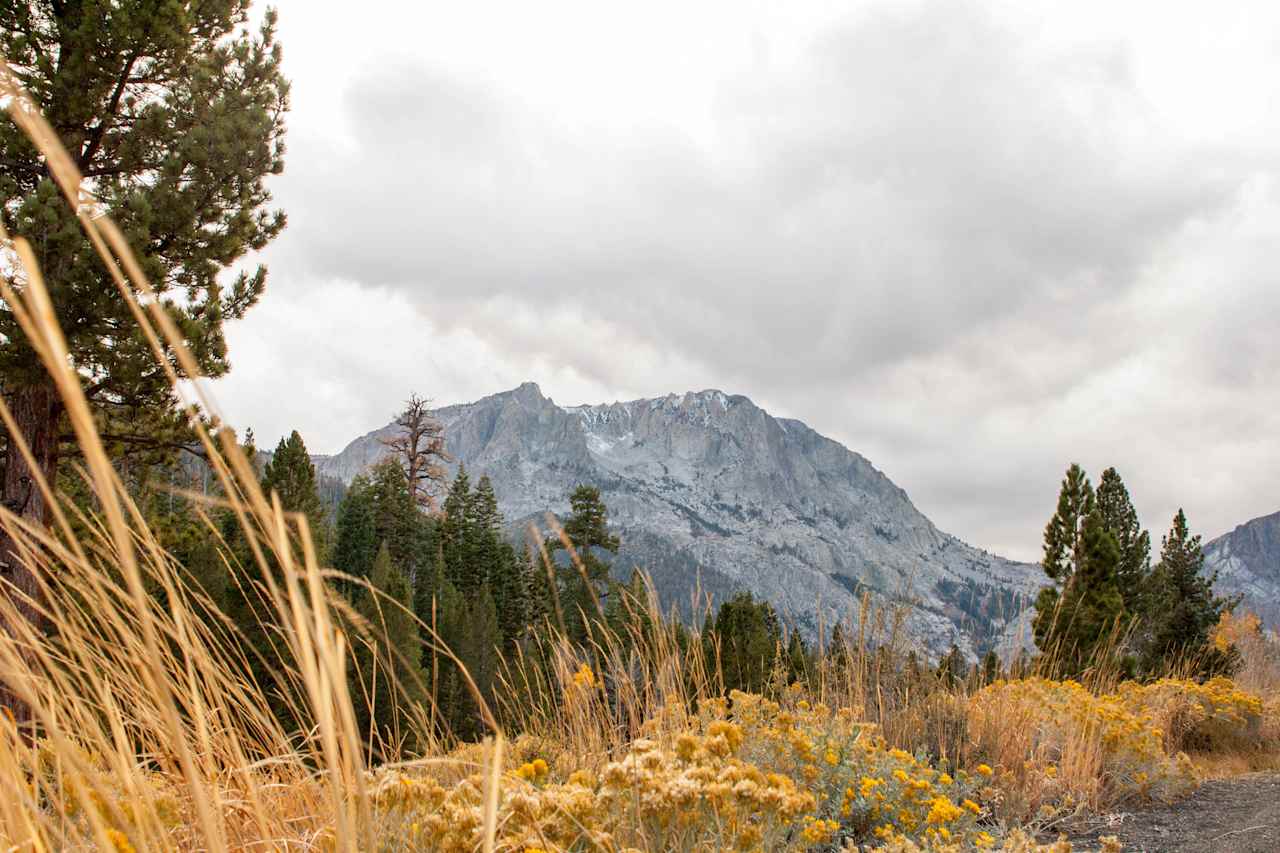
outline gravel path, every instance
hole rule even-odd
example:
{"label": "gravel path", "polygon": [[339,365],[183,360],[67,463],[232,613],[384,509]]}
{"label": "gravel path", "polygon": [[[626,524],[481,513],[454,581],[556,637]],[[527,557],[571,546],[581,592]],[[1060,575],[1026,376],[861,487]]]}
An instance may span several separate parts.
{"label": "gravel path", "polygon": [[1071,834],[1069,838],[1076,850],[1096,850],[1099,836],[1116,835],[1128,851],[1151,853],[1280,853],[1280,773],[1259,773],[1227,779],[1207,781],[1191,796],[1170,806],[1141,807],[1101,819],[1098,826]]}

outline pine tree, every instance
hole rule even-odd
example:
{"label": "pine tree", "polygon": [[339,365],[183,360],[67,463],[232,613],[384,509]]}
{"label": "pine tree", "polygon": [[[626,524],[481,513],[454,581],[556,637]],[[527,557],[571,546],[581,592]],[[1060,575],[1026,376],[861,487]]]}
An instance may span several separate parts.
{"label": "pine tree", "polygon": [[1127,489],[1115,468],[1108,468],[1102,475],[1096,494],[1096,502],[1104,524],[1115,538],[1120,551],[1120,558],[1116,572],[1118,584],[1125,603],[1126,612],[1132,617],[1140,616],[1145,609],[1143,599],[1150,571],[1150,536],[1142,529]]}
{"label": "pine tree", "polygon": [[762,693],[768,683],[781,642],[781,627],[775,611],[768,602],[755,600],[749,592],[743,592],[723,603],[717,612],[712,629],[707,635],[708,667],[714,671],[716,646],[719,653],[719,664],[725,693],[735,689],[750,693]]}
{"label": "pine tree", "polygon": [[789,683],[803,683],[807,682],[810,667],[808,650],[798,630],[793,628],[788,639],[786,658]]}
{"label": "pine tree", "polygon": [[293,430],[287,439],[281,438],[271,458],[264,467],[262,486],[264,493],[277,492],[282,506],[287,512],[297,512],[310,516],[322,517],[323,513],[317,492],[315,469],[299,431]]}
{"label": "pine tree", "polygon": [[498,549],[495,562],[490,570],[490,581],[504,648],[509,651],[513,649],[528,625],[527,593],[523,568],[512,545],[504,540]]}
{"label": "pine tree", "polygon": [[650,647],[655,640],[655,626],[657,622],[651,605],[650,590],[643,573],[638,569],[634,569],[627,584],[611,582],[606,609],[606,624],[623,650],[628,652],[638,644],[643,648]]}
{"label": "pine tree", "polygon": [[831,665],[837,673],[847,672],[851,664],[850,643],[846,637],[841,623],[837,622],[833,629],[827,651],[827,658]]}
{"label": "pine tree", "polygon": [[455,503],[450,509],[455,510],[459,505],[464,509],[463,520],[454,528],[466,526],[470,529],[463,536],[470,544],[462,550],[463,565],[456,567],[452,575],[462,591],[476,589],[488,583],[494,601],[504,647],[510,651],[527,624],[527,593],[523,568],[519,563],[514,549],[504,538],[504,522],[491,481],[487,475],[481,477],[474,492],[470,493],[462,504]]}
{"label": "pine tree", "polygon": [[[497,678],[497,666],[502,639],[495,603],[488,586],[483,585],[468,608],[468,617],[465,630],[462,634],[457,652],[483,701],[491,707]],[[457,732],[472,739],[484,732],[484,720],[474,696],[469,694],[463,718],[458,721]]]}
{"label": "pine tree", "polygon": [[420,512],[414,502],[403,470],[394,460],[384,459],[370,469],[370,488],[373,506],[375,533],[378,542],[387,544],[394,563],[401,568],[412,581],[416,581],[419,565],[430,565],[433,552],[432,541],[433,529],[431,520]]}
{"label": "pine tree", "polygon": [[1062,584],[1069,580],[1081,562],[1083,545],[1083,527],[1085,518],[1095,509],[1095,496],[1086,474],[1080,466],[1073,463],[1069,468],[1061,485],[1057,508],[1046,527],[1044,534],[1044,553],[1041,565],[1051,581]]}
{"label": "pine tree", "polygon": [[320,562],[328,562],[331,539],[327,515],[318,495],[315,470],[304,442],[298,431],[294,430],[287,439],[281,438],[270,461],[265,465],[261,485],[265,495],[278,494],[282,508],[287,513],[297,513],[306,517]]}
{"label": "pine tree", "polygon": [[470,574],[470,584],[477,587],[487,583],[493,596],[504,639],[510,643],[522,631],[525,623],[525,606],[523,582],[514,551],[504,537],[504,522],[491,481],[487,475],[482,476],[470,498],[469,517],[472,527],[472,546],[469,553],[474,566]]}
{"label": "pine tree", "polygon": [[967,668],[965,661],[957,645],[953,642],[948,653],[940,660],[937,674],[941,684],[948,689],[956,689],[961,683],[964,678]]}
{"label": "pine tree", "polygon": [[369,576],[380,545],[377,535],[373,494],[368,477],[361,473],[352,482],[338,509],[336,528],[336,540],[333,555],[334,566],[340,571],[352,576],[360,578]]}
{"label": "pine tree", "polygon": [[[219,278],[248,252],[263,249],[285,226],[284,214],[270,210],[265,178],[282,170],[288,86],[281,73],[273,10],[266,11],[257,36],[242,31],[250,0],[158,3],[122,0],[110,3],[26,2],[4,4],[0,51],[13,77],[48,120],[86,181],[81,186],[120,227],[206,377],[219,377],[229,370],[223,323],[241,318],[265,289],[265,268],[224,283]],[[49,288],[53,312],[103,434],[131,446],[166,446],[190,440],[186,419],[178,414],[177,391],[158,367],[142,331],[76,218],[83,196],[70,203],[55,182],[45,158],[14,121],[0,121],[0,219],[8,233],[27,240]],[[0,305],[0,388],[44,480],[56,483],[59,460],[78,451],[63,422],[62,400],[9,305]],[[6,442],[2,502],[36,524],[48,523],[48,507],[16,442]],[[12,539],[0,532],[0,561],[8,564],[8,581],[26,593],[36,592],[35,578],[13,551]],[[22,604],[23,614],[39,623],[37,612]],[[18,287],[7,263],[3,275]],[[165,359],[178,367],[166,345]]]}
{"label": "pine tree", "polygon": [[379,549],[369,577],[372,593],[361,598],[358,611],[369,627],[369,636],[355,640],[357,662],[353,674],[358,686],[353,690],[358,718],[365,732],[371,733],[375,752],[384,760],[416,746],[415,714],[424,702],[427,680],[421,666],[421,647],[417,624],[412,611],[413,599],[411,585],[401,570],[393,565],[388,547],[384,543]]}
{"label": "pine tree", "polygon": [[470,481],[464,466],[460,466],[443,505],[443,516],[440,523],[440,532],[443,548],[446,577],[464,597],[476,591],[484,580],[479,574],[476,558],[474,511],[476,506],[471,492]]}
{"label": "pine tree", "polygon": [[[464,718],[470,706],[465,679],[449,653],[459,657],[470,616],[466,601],[447,578],[442,578],[435,601],[434,621],[436,636],[430,643],[431,648],[424,652],[424,668],[427,668],[441,722],[450,733],[455,733],[459,722]],[[433,624],[432,616],[425,620],[428,625]]]}
{"label": "pine tree", "polygon": [[[502,641],[495,604],[487,586],[482,586],[469,604],[449,580],[444,579],[437,604],[437,628],[441,641],[457,658],[486,703],[491,703],[497,672],[498,651]],[[438,674],[437,704],[451,732],[460,738],[471,739],[484,732],[484,722],[478,704],[458,665],[445,655],[436,655],[433,664]]]}
{"label": "pine tree", "polygon": [[1041,651],[1052,656],[1066,675],[1077,675],[1098,661],[1097,657],[1125,614],[1123,600],[1116,581],[1116,568],[1120,559],[1120,552],[1114,537],[1106,527],[1096,509],[1085,518],[1081,533],[1078,562],[1061,590],[1054,586],[1044,588],[1037,599],[1033,626],[1036,642]]}
{"label": "pine tree", "polygon": [[984,657],[982,667],[982,682],[985,684],[990,684],[999,679],[1001,670],[999,658],[994,649],[988,651]]}
{"label": "pine tree", "polygon": [[[498,506],[497,497],[490,479],[487,475],[482,475],[470,497],[471,503],[470,513],[477,535],[481,537],[490,533],[500,537],[504,520]],[[493,556],[484,552],[485,546],[492,543],[481,542],[479,546],[482,554],[487,557]]]}
{"label": "pine tree", "polygon": [[[447,580],[444,561],[442,542],[436,540],[435,555],[429,568],[420,568],[414,587],[414,611],[421,623],[429,628],[434,629],[439,616],[439,611],[442,605],[443,590]],[[428,658],[424,651],[424,666],[427,666]],[[427,632],[426,639],[431,643],[431,635]]]}
{"label": "pine tree", "polygon": [[915,690],[920,689],[923,685],[923,673],[919,661],[918,653],[912,648],[908,653],[906,663],[904,670],[904,676],[908,690]]}
{"label": "pine tree", "polygon": [[1220,670],[1227,661],[1214,653],[1209,637],[1223,614],[1237,602],[1214,596],[1213,589],[1218,574],[1204,576],[1204,558],[1199,535],[1191,536],[1184,511],[1180,508],[1173,520],[1170,531],[1162,540],[1161,558],[1153,573],[1151,587],[1151,631],[1143,656],[1143,668],[1150,673],[1156,673],[1169,666],[1193,660],[1206,672]]}
{"label": "pine tree", "polygon": [[[599,556],[600,551],[616,554],[620,544],[617,537],[609,533],[607,509],[596,486],[579,485],[570,497],[571,513],[563,525],[564,533],[572,544],[578,558],[577,565],[571,561],[559,567],[560,586],[563,593],[561,601],[570,638],[577,642],[586,642],[588,622],[602,615],[604,594],[607,589],[610,565]],[[548,549],[552,554],[566,548],[559,536],[549,539]]]}
{"label": "pine tree", "polygon": [[[289,686],[280,679],[280,674],[288,668],[292,653],[282,639],[278,612],[268,591],[273,587],[283,588],[282,566],[273,551],[266,552],[265,564],[258,563],[249,548],[243,530],[232,513],[226,512],[223,521],[223,535],[238,575],[226,588],[226,614],[236,626],[245,658],[249,661],[252,675],[272,701],[272,709],[284,724],[292,725],[290,704],[284,698]],[[277,496],[284,513],[304,515],[321,543],[328,541],[326,517],[316,491],[314,467],[301,437],[295,430],[288,438],[280,441],[270,461],[263,467],[261,485],[264,493]],[[256,451],[249,443],[243,449],[251,460]]]}
{"label": "pine tree", "polygon": [[546,627],[548,620],[555,621],[555,597],[559,592],[552,587],[553,574],[549,574],[539,551],[532,541],[526,539],[521,564],[521,570],[525,592],[526,616],[529,625],[536,631],[541,631]]}

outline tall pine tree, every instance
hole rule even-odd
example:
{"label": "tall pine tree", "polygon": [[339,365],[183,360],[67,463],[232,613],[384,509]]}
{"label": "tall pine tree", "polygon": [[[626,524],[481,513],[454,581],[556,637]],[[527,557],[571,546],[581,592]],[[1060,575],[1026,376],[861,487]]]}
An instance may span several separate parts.
{"label": "tall pine tree", "polygon": [[982,684],[990,684],[997,680],[1001,677],[1001,667],[1000,660],[994,649],[990,649],[983,658],[982,667]]}
{"label": "tall pine tree", "polygon": [[295,429],[289,437],[280,440],[271,458],[265,465],[261,485],[265,494],[278,493],[284,511],[305,516],[320,560],[328,563],[331,539],[327,514],[318,494],[315,469],[302,437]]}
{"label": "tall pine tree", "polygon": [[1055,661],[1064,675],[1077,675],[1100,661],[1100,655],[1125,614],[1123,601],[1116,579],[1116,568],[1120,559],[1120,552],[1114,537],[1106,527],[1099,512],[1095,510],[1086,516],[1080,534],[1077,562],[1070,576],[1061,587],[1050,586],[1043,589],[1037,599],[1033,629],[1038,647]]}
{"label": "tall pine tree", "polygon": [[525,593],[526,622],[535,630],[543,630],[549,623],[554,624],[556,617],[556,598],[559,589],[553,588],[554,570],[549,574],[537,546],[527,537],[522,552],[521,571]]}
{"label": "tall pine tree", "polygon": [[369,577],[380,544],[376,530],[374,500],[368,477],[360,473],[352,482],[338,508],[333,564],[338,570],[358,578]]}
{"label": "tall pine tree", "polygon": [[[481,587],[467,608],[467,621],[454,649],[467,671],[482,701],[492,709],[502,637],[495,604],[487,583]],[[485,733],[485,723],[477,698],[469,691],[465,696],[462,713],[455,725],[455,732],[460,736],[473,739]]]}
{"label": "tall pine tree", "polygon": [[947,654],[940,659],[938,667],[937,674],[940,684],[947,689],[952,690],[958,688],[964,678],[967,669],[965,661],[957,645],[953,642]]}
{"label": "tall pine tree", "polygon": [[1116,572],[1118,583],[1129,617],[1140,617],[1145,610],[1144,597],[1150,571],[1150,538],[1148,532],[1143,531],[1126,487],[1116,469],[1112,467],[1103,472],[1096,493],[1096,503],[1104,524],[1114,537],[1119,548],[1120,557]]}
{"label": "tall pine tree", "polygon": [[1230,662],[1210,644],[1210,635],[1223,613],[1237,602],[1214,596],[1213,588],[1218,574],[1204,575],[1204,558],[1199,535],[1191,535],[1185,514],[1180,508],[1173,520],[1170,531],[1162,540],[1161,559],[1153,571],[1151,586],[1150,634],[1143,655],[1143,668],[1150,673],[1157,673],[1167,668],[1194,663],[1204,672],[1212,673],[1224,669]]}
{"label": "tall pine tree", "polygon": [[1047,525],[1044,534],[1044,551],[1041,565],[1051,581],[1061,584],[1069,580],[1081,562],[1082,557],[1084,520],[1095,508],[1095,497],[1092,487],[1083,469],[1077,464],[1072,463],[1062,482],[1056,510]]}
{"label": "tall pine tree", "polygon": [[435,513],[437,506],[436,493],[443,486],[447,474],[444,464],[450,460],[444,448],[444,426],[433,416],[429,401],[411,393],[403,411],[396,418],[397,433],[390,439],[382,439],[382,444],[387,447],[402,466],[414,504],[429,513]]}
{"label": "tall pine tree", "polygon": [[767,601],[758,601],[747,591],[724,602],[718,610],[711,631],[705,635],[704,646],[709,671],[715,671],[717,656],[725,692],[736,689],[751,693],[763,693],[768,684],[781,643],[781,624],[774,609]]}
{"label": "tall pine tree", "polygon": [[483,475],[468,499],[465,516],[468,526],[469,546],[466,557],[468,565],[462,576],[466,578],[466,586],[474,590],[487,583],[491,584],[497,574],[501,572],[499,565],[503,558],[504,545],[502,529],[503,519],[497,504],[497,498],[489,478]]}
{"label": "tall pine tree", "polygon": [[846,675],[849,671],[852,663],[851,648],[851,642],[846,636],[842,623],[836,622],[833,628],[826,654],[827,662],[833,669],[834,673]]}
{"label": "tall pine tree", "polygon": [[[558,569],[564,618],[570,638],[577,642],[586,642],[588,624],[601,617],[608,586],[610,565],[600,556],[600,552],[616,554],[620,544],[618,538],[608,531],[608,510],[596,486],[579,485],[570,496],[571,514],[563,525],[564,533],[572,545],[578,559],[561,560]],[[564,543],[557,535],[548,540],[548,549],[553,555],[560,550],[567,550]]]}
{"label": "tall pine tree", "polygon": [[792,628],[789,633],[786,655],[786,664],[788,681],[792,683],[806,683],[808,678],[811,667],[809,651],[798,630]]}
{"label": "tall pine tree", "polygon": [[375,754],[386,760],[418,746],[416,720],[426,694],[427,678],[421,666],[421,648],[417,624],[412,611],[413,599],[411,585],[402,571],[393,564],[388,547],[384,544],[379,549],[369,577],[372,593],[361,597],[357,610],[368,625],[368,635],[355,640],[356,664],[352,672],[357,718],[370,738]]}
{"label": "tall pine tree", "polygon": [[[77,219],[87,197],[116,221],[205,376],[218,377],[230,370],[223,324],[243,317],[265,288],[265,268],[224,281],[223,274],[249,252],[263,249],[285,226],[284,214],[271,210],[265,178],[282,170],[288,91],[274,34],[276,14],[268,9],[256,35],[241,29],[248,19],[249,0],[151,2],[147,0],[109,2],[9,2],[0,14],[0,50],[13,77],[47,119],[84,179],[70,202],[55,182],[46,158],[14,122],[0,121],[0,215],[7,233],[27,240],[47,283],[53,314],[103,433],[131,446],[158,446],[190,440],[186,419],[178,414],[178,391],[160,370],[143,333]],[[37,353],[8,305],[0,305],[0,388],[44,480],[56,483],[59,461],[78,451],[69,431],[62,429],[63,404]],[[37,525],[48,523],[49,510],[16,441],[5,442],[1,502]],[[7,535],[0,531],[0,560],[11,584],[30,595],[37,592],[35,578]],[[8,262],[0,271],[18,290],[24,286]],[[20,612],[39,624],[37,610],[19,601]],[[167,344],[163,357],[181,372]]]}
{"label": "tall pine tree", "polygon": [[[244,532],[229,511],[224,517],[223,531],[237,575],[227,587],[227,614],[236,626],[253,676],[262,687],[281,721],[290,726],[293,704],[288,698],[293,688],[281,677],[291,664],[291,654],[283,640],[279,622],[279,612],[269,593],[273,586],[278,590],[283,588],[282,566],[271,551],[267,553],[265,565],[257,562],[247,544]],[[327,520],[316,490],[314,469],[301,436],[295,431],[286,439],[282,439],[271,459],[263,469],[261,487],[265,493],[278,495],[284,513],[305,515],[322,537]],[[251,442],[242,448],[251,460],[256,452]]]}
{"label": "tall pine tree", "polygon": [[395,564],[400,567],[412,581],[416,581],[420,566],[430,566],[433,553],[433,521],[420,512],[413,499],[404,470],[394,459],[384,459],[371,468],[369,485],[372,498],[375,534],[379,544],[385,543]]}
{"label": "tall pine tree", "polygon": [[497,673],[498,652],[502,639],[493,599],[487,586],[482,586],[469,602],[446,577],[442,582],[437,602],[436,626],[439,640],[458,662],[438,648],[433,652],[431,677],[436,687],[436,704],[450,734],[463,739],[472,739],[484,732],[484,720],[474,694],[463,673],[463,668],[485,703],[491,702]]}
{"label": "tall pine tree", "polygon": [[443,505],[443,515],[440,521],[440,532],[446,577],[464,597],[476,592],[484,580],[476,556],[475,513],[476,503],[473,497],[469,477],[464,466],[460,466]]}

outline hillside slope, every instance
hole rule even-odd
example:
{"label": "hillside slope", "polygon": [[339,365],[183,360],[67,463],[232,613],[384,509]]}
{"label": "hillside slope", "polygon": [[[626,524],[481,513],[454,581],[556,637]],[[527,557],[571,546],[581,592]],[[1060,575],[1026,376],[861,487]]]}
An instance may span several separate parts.
{"label": "hillside slope", "polygon": [[1218,571],[1216,590],[1220,594],[1244,594],[1245,606],[1257,613],[1272,627],[1280,627],[1280,511],[1273,514],[1254,519],[1204,545],[1207,571]]}

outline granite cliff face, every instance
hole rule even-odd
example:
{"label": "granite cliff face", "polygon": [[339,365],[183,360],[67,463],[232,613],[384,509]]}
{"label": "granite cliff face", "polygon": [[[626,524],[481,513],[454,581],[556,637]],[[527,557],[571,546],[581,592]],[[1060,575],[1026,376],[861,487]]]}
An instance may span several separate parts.
{"label": "granite cliff face", "polygon": [[[529,382],[519,388],[435,413],[445,426],[448,450],[475,475],[490,475],[506,517],[514,526],[567,510],[567,496],[580,482],[599,486],[623,545],[614,569],[624,577],[638,564],[653,576],[665,603],[688,604],[697,588],[717,599],[743,588],[773,602],[785,619],[811,635],[821,626],[857,617],[861,594],[868,590],[877,604],[906,604],[905,632],[940,654],[954,641],[970,657],[1026,639],[1026,609],[1044,577],[1036,566],[1012,562],[967,545],[937,529],[888,478],[862,457],[795,420],[774,418],[746,398],[710,391],[594,406],[560,407]],[[357,439],[334,457],[317,457],[318,470],[347,482],[386,453],[380,441],[395,431],[390,425]]]}
{"label": "granite cliff face", "polygon": [[1206,571],[1218,571],[1218,579],[1214,589],[1221,595],[1244,594],[1244,606],[1258,614],[1272,628],[1280,627],[1280,511],[1248,522],[1204,545]]}

